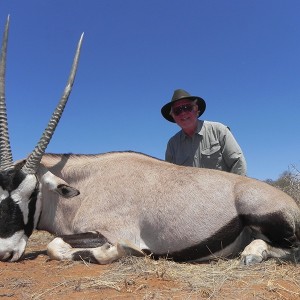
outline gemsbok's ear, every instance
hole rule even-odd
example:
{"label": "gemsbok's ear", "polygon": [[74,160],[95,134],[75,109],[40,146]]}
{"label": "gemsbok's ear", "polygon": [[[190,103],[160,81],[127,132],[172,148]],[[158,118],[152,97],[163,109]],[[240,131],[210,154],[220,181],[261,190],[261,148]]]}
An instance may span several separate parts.
{"label": "gemsbok's ear", "polygon": [[65,198],[71,198],[76,196],[80,194],[79,190],[77,190],[77,189],[65,184],[59,184],[55,190],[58,194]]}
{"label": "gemsbok's ear", "polygon": [[57,193],[61,196],[65,198],[71,198],[76,196],[80,194],[80,191],[75,188],[71,186],[62,179],[51,172],[45,168],[41,165],[40,166],[38,174],[40,179],[39,179],[43,186],[48,188],[47,189],[50,191],[56,192]]}

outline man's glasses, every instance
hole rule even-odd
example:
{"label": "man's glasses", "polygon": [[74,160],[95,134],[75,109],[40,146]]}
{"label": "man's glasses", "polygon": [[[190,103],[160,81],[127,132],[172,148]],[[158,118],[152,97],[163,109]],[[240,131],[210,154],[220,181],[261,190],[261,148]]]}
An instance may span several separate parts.
{"label": "man's glasses", "polygon": [[191,112],[193,109],[194,105],[192,104],[185,104],[177,107],[173,108],[172,107],[172,112],[175,116],[179,116],[182,112]]}

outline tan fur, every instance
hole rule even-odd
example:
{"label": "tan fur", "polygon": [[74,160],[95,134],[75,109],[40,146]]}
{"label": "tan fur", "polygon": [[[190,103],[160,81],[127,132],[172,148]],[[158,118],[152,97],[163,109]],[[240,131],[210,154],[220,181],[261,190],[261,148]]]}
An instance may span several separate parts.
{"label": "tan fur", "polygon": [[99,231],[113,243],[125,239],[129,240],[142,249],[150,249],[158,254],[170,251],[179,251],[209,238],[235,217],[241,214],[250,213],[258,215],[266,215],[275,211],[282,211],[294,226],[295,230],[299,232],[300,211],[296,203],[289,196],[265,183],[252,179],[220,171],[177,166],[142,154],[127,152],[119,152],[100,155],[44,155],[42,162],[52,173],[60,177],[70,185],[80,190],[80,195],[71,199],[60,198],[57,194],[48,192],[43,186],[43,210],[40,222],[38,227],[57,234],[68,234],[92,231]]}

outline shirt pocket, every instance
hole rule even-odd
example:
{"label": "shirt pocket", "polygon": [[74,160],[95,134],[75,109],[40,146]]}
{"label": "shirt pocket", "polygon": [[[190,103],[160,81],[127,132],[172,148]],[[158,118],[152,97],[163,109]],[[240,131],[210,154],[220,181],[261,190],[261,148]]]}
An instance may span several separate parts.
{"label": "shirt pocket", "polygon": [[221,167],[220,164],[222,160],[222,158],[221,147],[219,143],[214,143],[216,144],[212,144],[210,148],[202,149],[201,152],[201,165],[205,168],[218,169]]}

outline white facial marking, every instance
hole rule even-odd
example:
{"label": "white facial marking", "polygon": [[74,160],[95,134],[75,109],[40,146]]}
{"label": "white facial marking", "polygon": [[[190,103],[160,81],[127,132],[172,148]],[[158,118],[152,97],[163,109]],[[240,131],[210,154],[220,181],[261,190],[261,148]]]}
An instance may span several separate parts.
{"label": "white facial marking", "polygon": [[4,260],[11,256],[11,252],[13,255],[10,261],[17,261],[22,255],[24,253],[27,242],[28,239],[23,230],[17,232],[12,236],[8,238],[2,239],[4,238],[0,238],[0,257],[3,261]]}
{"label": "white facial marking", "polygon": [[7,191],[2,189],[2,187],[0,187],[0,204],[2,200],[6,199],[9,195],[9,193]]}
{"label": "white facial marking", "polygon": [[31,195],[36,185],[36,179],[35,175],[30,174],[25,177],[25,178],[21,183],[16,190],[12,191],[11,195],[15,203],[17,203],[21,202],[26,199],[27,201]]}
{"label": "white facial marking", "polygon": [[28,207],[28,201],[36,185],[36,179],[35,175],[30,174],[25,177],[25,178],[21,183],[16,190],[12,191],[11,196],[14,202],[19,205],[20,208],[23,214],[24,222],[26,225],[28,221],[28,212],[29,214]]}

